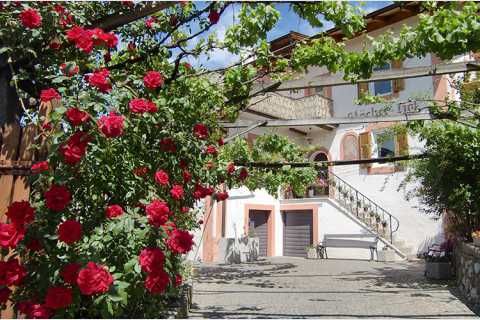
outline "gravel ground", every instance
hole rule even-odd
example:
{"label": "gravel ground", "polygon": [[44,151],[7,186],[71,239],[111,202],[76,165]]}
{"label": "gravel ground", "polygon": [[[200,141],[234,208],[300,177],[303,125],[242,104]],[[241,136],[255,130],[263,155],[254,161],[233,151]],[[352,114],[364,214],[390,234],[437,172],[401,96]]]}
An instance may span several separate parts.
{"label": "gravel ground", "polygon": [[254,263],[231,265],[205,264],[201,265],[193,284],[194,288],[192,318],[286,318],[329,317],[333,318],[352,317],[361,318],[370,317],[393,318],[459,318],[476,317],[474,313],[458,298],[453,286],[447,282],[429,281],[423,277],[423,262],[406,262],[386,263],[352,260],[311,260],[296,258],[276,257],[261,260]]}

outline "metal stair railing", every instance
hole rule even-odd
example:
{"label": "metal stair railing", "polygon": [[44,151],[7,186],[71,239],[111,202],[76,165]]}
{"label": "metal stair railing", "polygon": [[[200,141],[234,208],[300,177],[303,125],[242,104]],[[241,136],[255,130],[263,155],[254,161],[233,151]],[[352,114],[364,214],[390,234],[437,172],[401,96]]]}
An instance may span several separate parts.
{"label": "metal stair railing", "polygon": [[399,228],[399,220],[375,202],[338,176],[331,172],[328,172],[328,179],[325,172],[320,171],[319,174],[320,178],[327,179],[329,188],[328,192],[330,198],[332,198],[341,204],[359,219],[369,226],[372,230],[376,231],[378,235],[383,235],[384,239],[388,236],[391,244],[393,244],[393,235]]}

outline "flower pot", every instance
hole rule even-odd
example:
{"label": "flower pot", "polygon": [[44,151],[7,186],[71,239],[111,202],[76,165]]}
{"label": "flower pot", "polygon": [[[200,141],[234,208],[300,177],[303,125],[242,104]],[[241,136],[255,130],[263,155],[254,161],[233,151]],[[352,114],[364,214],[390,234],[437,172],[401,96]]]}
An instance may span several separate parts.
{"label": "flower pot", "polygon": [[307,259],[317,259],[317,257],[318,259],[317,252],[316,248],[311,248],[307,249]]}
{"label": "flower pot", "polygon": [[427,261],[425,265],[426,268],[425,273],[426,277],[430,279],[443,280],[447,280],[452,278],[452,272],[451,263],[449,262],[432,262]]}
{"label": "flower pot", "polygon": [[479,247],[480,247],[480,238],[476,237],[474,237],[473,240],[473,245]]}

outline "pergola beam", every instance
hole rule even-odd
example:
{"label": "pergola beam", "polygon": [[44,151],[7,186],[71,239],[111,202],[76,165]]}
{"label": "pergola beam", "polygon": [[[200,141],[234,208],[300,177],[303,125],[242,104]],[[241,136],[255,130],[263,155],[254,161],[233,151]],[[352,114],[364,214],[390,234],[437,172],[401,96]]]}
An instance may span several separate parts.
{"label": "pergola beam", "polygon": [[[283,91],[298,90],[319,87],[327,87],[347,85],[351,85],[357,83],[366,83],[376,81],[393,80],[450,74],[462,73],[479,70],[480,68],[480,64],[474,61],[465,63],[464,62],[444,64],[440,64],[428,66],[415,67],[373,72],[372,76],[368,79],[360,79],[356,81],[352,81],[343,79],[343,75],[340,73],[329,75],[314,76],[310,78],[307,76],[300,79],[285,81],[280,84],[277,88],[271,89],[268,91]],[[261,88],[265,88],[272,84],[271,83],[266,82],[256,85],[252,88],[252,92],[257,92]]]}

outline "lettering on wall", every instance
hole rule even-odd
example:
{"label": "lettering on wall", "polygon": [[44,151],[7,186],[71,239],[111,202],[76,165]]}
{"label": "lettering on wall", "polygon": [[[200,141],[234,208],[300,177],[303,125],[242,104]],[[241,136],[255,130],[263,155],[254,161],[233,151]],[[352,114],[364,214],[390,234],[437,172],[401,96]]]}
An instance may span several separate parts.
{"label": "lettering on wall", "polygon": [[360,107],[356,110],[347,114],[347,118],[358,118],[381,117],[385,117],[394,115],[398,115],[418,113],[422,110],[421,109],[415,100],[409,102],[399,103],[396,105],[385,106],[381,108],[377,107],[372,107],[362,108]]}

